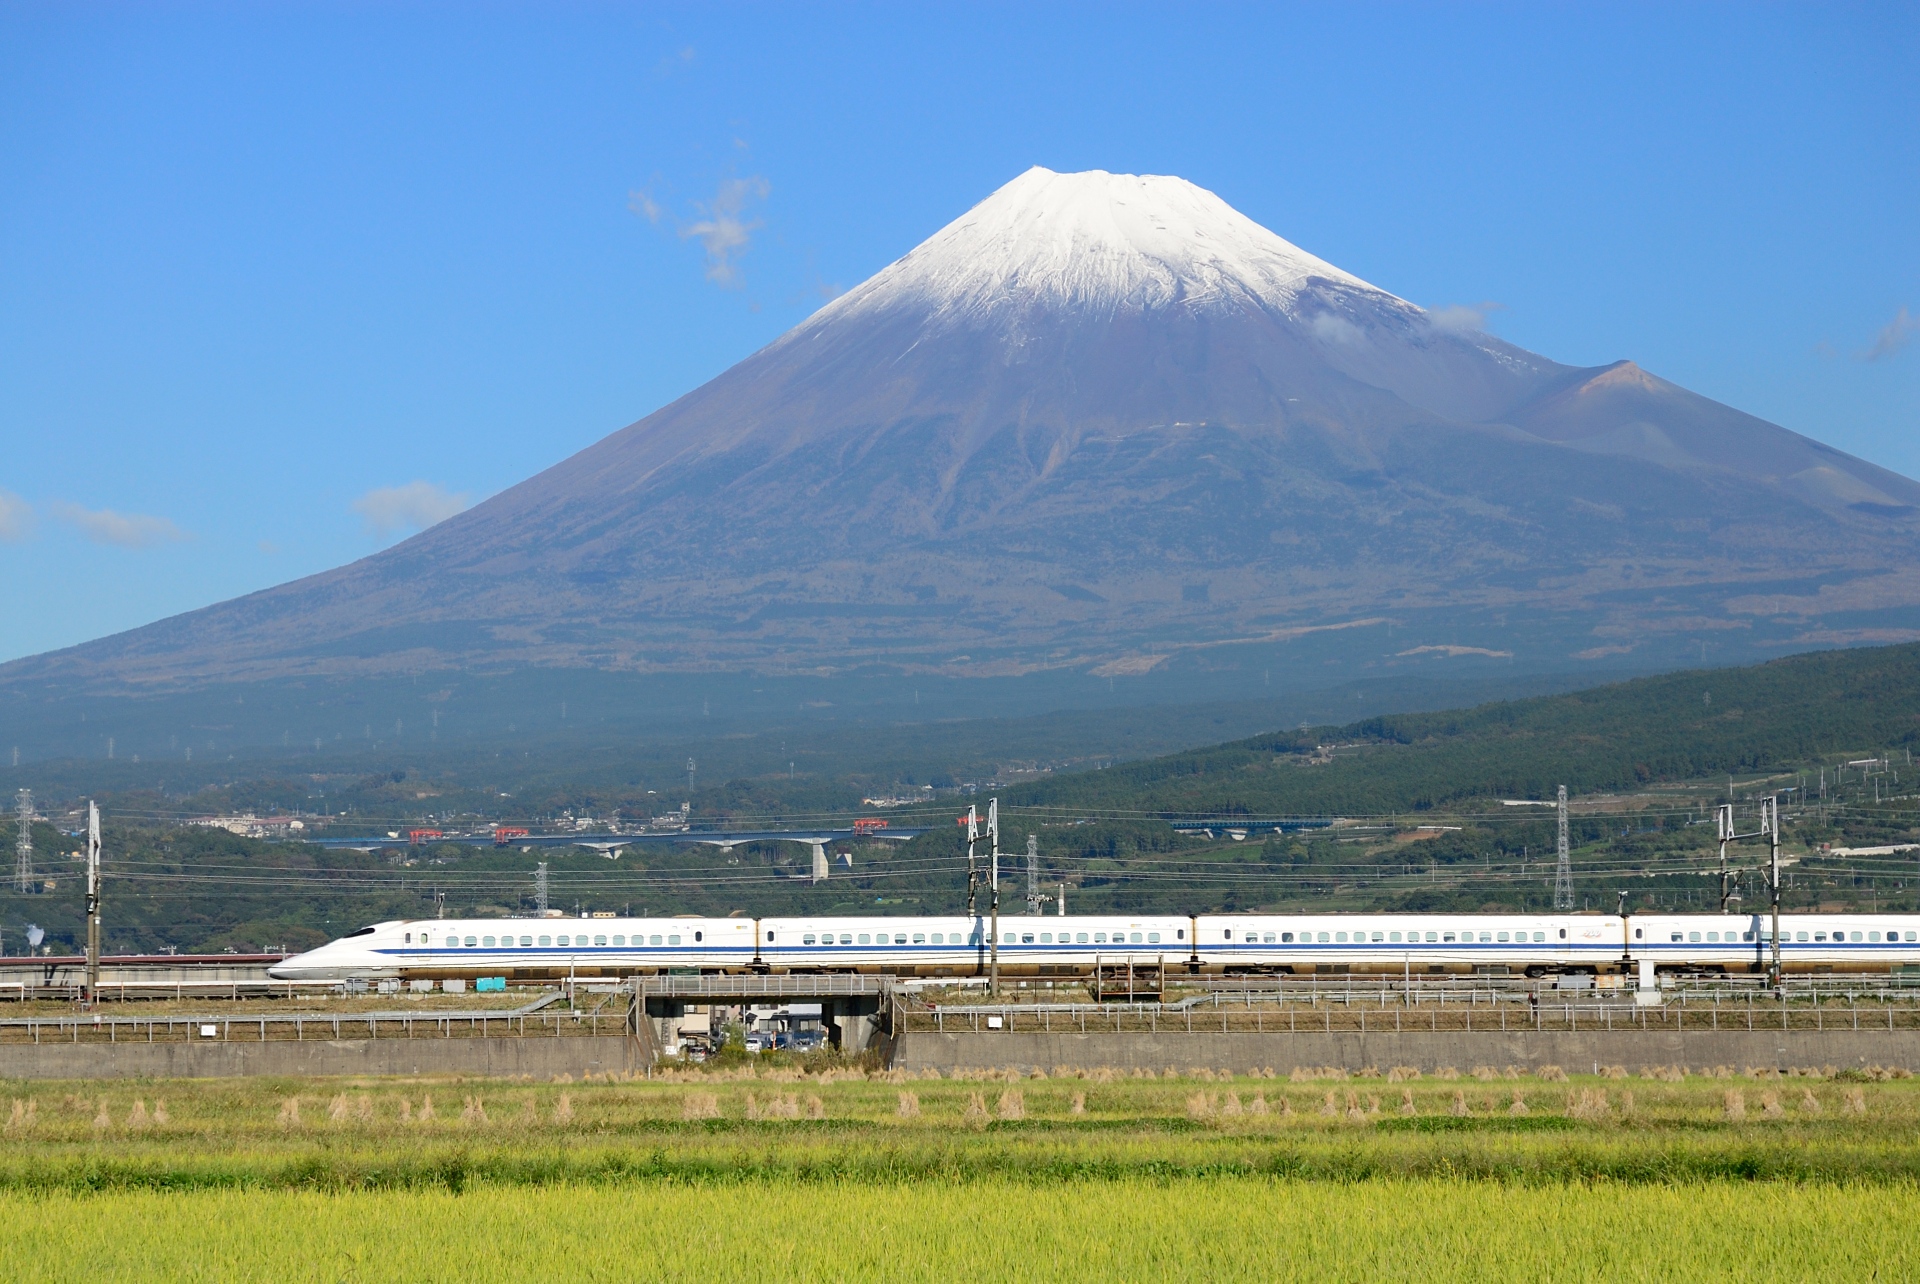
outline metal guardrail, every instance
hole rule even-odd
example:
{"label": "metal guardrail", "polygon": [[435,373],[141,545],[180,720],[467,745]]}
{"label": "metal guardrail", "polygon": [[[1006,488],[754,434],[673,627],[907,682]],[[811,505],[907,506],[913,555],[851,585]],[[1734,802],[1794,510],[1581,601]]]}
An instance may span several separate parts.
{"label": "metal guardrail", "polygon": [[787,974],[635,977],[634,983],[647,998],[798,998],[885,995],[893,990],[894,978],[884,974]]}
{"label": "metal guardrail", "polygon": [[425,1012],[387,1011],[349,1014],[289,1013],[237,1016],[232,1014],[135,1017],[88,1015],[0,1019],[0,1044],[192,1043],[480,1037],[556,1037],[568,1034],[619,1035],[625,1032],[626,1013],[546,1012],[542,1010],[565,996],[557,991],[516,1009],[466,1012]]}

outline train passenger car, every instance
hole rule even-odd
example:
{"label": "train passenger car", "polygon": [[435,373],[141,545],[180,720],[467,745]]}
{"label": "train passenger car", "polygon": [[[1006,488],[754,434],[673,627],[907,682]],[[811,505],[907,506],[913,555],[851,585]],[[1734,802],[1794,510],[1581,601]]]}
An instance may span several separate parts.
{"label": "train passenger car", "polygon": [[1419,974],[1494,972],[1540,976],[1555,972],[1591,972],[1617,966],[1622,955],[1623,931],[1621,918],[1589,915],[1492,915],[1342,914],[1286,916],[1201,916],[1195,919],[1196,956],[1204,970],[1278,973]]}
{"label": "train passenger car", "polygon": [[[1907,967],[1920,968],[1920,915],[1786,914],[1781,917],[1781,961],[1784,972],[1885,972]],[[1703,915],[1636,916],[1632,919],[1633,951],[1636,957],[1653,959],[1658,970],[1697,972],[1764,972],[1772,962],[1772,918],[1767,913],[1741,916]]]}
{"label": "train passenger car", "polygon": [[603,919],[503,919],[398,921],[374,925],[311,951],[287,959],[269,969],[269,976],[282,980],[431,979],[493,975],[519,980],[612,976],[685,967],[707,970],[744,970],[753,964],[753,922],[742,918]]}
{"label": "train passenger car", "polygon": [[[757,927],[761,964],[777,971],[860,971],[912,976],[978,975],[992,964],[991,923],[983,918],[847,918],[819,917],[761,920]],[[1001,918],[998,957],[1003,976],[1057,976],[1090,973],[1098,960],[1165,959],[1169,964],[1186,961],[1191,953],[1190,919],[1176,916],[1023,916]]]}

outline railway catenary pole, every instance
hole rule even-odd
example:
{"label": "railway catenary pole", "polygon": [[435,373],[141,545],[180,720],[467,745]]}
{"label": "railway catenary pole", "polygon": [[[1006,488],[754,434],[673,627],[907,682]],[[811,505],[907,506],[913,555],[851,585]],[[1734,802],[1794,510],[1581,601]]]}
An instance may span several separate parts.
{"label": "railway catenary pole", "polygon": [[997,997],[999,993],[999,871],[1000,849],[997,809],[997,797],[989,800],[987,828],[990,843],[991,887],[990,901],[991,917],[990,944],[990,993]]}
{"label": "railway catenary pole", "polygon": [[1777,991],[1782,986],[1780,836],[1776,793],[1763,800],[1762,828],[1770,840],[1769,874],[1772,924],[1772,955],[1769,976],[1770,985]]}
{"label": "railway catenary pole", "polygon": [[1723,915],[1727,913],[1730,893],[1730,872],[1728,866],[1728,845],[1735,837],[1733,809],[1730,804],[1716,808],[1716,828],[1718,837],[1721,887],[1720,910]]}
{"label": "railway catenary pole", "polygon": [[85,1000],[90,1005],[96,1001],[99,978],[100,894],[100,862],[101,852],[100,819],[97,804],[90,799],[88,813],[87,879],[86,903],[86,977]]}
{"label": "railway catenary pole", "polygon": [[962,822],[966,829],[967,867],[967,916],[977,929],[977,918],[976,905],[978,880],[975,848],[979,837],[977,806],[969,804],[967,813]]}

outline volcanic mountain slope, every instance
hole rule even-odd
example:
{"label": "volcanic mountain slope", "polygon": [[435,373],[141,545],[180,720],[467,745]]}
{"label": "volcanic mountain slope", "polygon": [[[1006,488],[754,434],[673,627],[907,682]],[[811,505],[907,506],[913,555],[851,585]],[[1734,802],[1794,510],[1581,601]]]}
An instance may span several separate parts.
{"label": "volcanic mountain slope", "polygon": [[1053,667],[1141,673],[1174,657],[1375,619],[1397,624],[1387,655],[1518,652],[1537,665],[1577,655],[1633,655],[1652,666],[1698,636],[1719,639],[1723,656],[1782,645],[1920,636],[1920,484],[1671,385],[1628,363],[1568,368],[1432,314],[1311,256],[1180,178],[1032,169],[902,258],[707,385],[510,490],[385,552],[328,573],[0,670],[0,681],[106,690],[260,677],[527,663],[645,670],[770,669],[1008,674]]}

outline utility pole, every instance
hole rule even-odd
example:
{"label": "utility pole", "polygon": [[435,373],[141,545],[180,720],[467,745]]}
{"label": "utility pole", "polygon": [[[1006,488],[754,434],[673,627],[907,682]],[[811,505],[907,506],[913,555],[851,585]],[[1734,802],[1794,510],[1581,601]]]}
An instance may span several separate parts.
{"label": "utility pole", "polygon": [[1063,917],[1066,915],[1065,901],[1066,884],[1063,880],[1058,886],[1059,890],[1056,902],[1058,916]]}
{"label": "utility pole", "polygon": [[1721,893],[1720,898],[1721,914],[1727,914],[1729,904],[1729,890],[1728,845],[1736,836],[1732,805],[1722,805],[1716,809],[1716,827],[1719,849]]}
{"label": "utility pole", "polygon": [[687,761],[686,767],[688,778],[688,791],[689,807],[692,794],[694,790],[695,772],[696,765],[694,759],[690,757]]}
{"label": "utility pole", "polygon": [[1557,867],[1554,897],[1554,908],[1558,911],[1570,911],[1576,908],[1571,870],[1568,830],[1568,807],[1566,786],[1560,785],[1557,794]]}
{"label": "utility pole", "polygon": [[1042,911],[1042,898],[1039,892],[1037,858],[1037,836],[1029,834],[1027,838],[1026,862],[1027,890],[1026,895],[1028,916],[1039,916]]}
{"label": "utility pole", "polygon": [[978,874],[975,849],[979,838],[977,806],[970,804],[964,820],[966,831],[967,861],[967,913],[971,929],[977,931],[977,906]]}
{"label": "utility pole", "polygon": [[101,852],[100,819],[97,804],[90,800],[88,822],[86,915],[87,921],[86,1003],[90,1006],[96,1002],[99,976],[100,914],[100,864]]}
{"label": "utility pole", "polygon": [[990,966],[990,993],[997,997],[999,992],[998,950],[999,946],[999,873],[1000,851],[997,798],[989,800],[987,833],[990,843],[991,889],[990,905],[991,913]]}
{"label": "utility pole", "polygon": [[32,794],[30,789],[21,788],[17,794],[18,828],[16,847],[15,887],[17,892],[24,894],[30,892],[32,879],[32,844],[31,829],[33,817]]}
{"label": "utility pole", "polygon": [[545,917],[549,907],[548,862],[539,862],[536,869],[535,888],[536,904],[540,916]]}
{"label": "utility pole", "polygon": [[1778,990],[1782,983],[1781,944],[1781,886],[1779,821],[1777,807],[1777,795],[1770,795],[1762,801],[1762,832],[1769,838],[1770,852],[1770,882],[1772,921],[1772,954],[1769,978],[1771,986]]}

